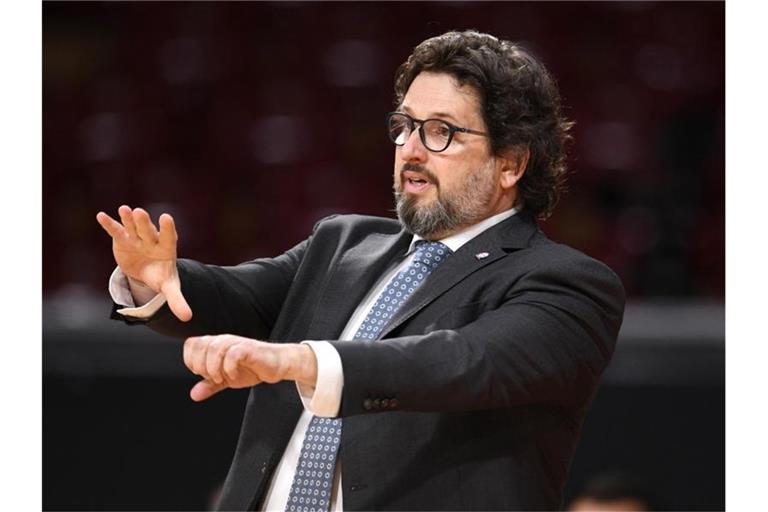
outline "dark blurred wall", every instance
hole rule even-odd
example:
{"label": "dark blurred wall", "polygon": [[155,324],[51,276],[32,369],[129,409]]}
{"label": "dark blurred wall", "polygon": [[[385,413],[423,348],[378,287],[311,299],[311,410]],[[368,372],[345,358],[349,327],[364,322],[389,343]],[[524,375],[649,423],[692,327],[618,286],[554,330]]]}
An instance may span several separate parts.
{"label": "dark blurred wall", "polygon": [[64,293],[78,286],[101,292],[111,267],[108,240],[93,220],[98,209],[114,213],[120,204],[146,207],[155,215],[168,210],[178,218],[181,255],[210,262],[233,263],[280,252],[305,238],[316,220],[334,211],[392,215],[391,180],[393,149],[383,131],[383,115],[392,109],[393,72],[419,41],[451,29],[475,28],[526,44],[545,61],[559,82],[568,116],[576,121],[570,191],[544,228],[551,236],[605,261],[621,275],[630,296],[722,297],[724,289],[724,3],[712,2],[485,3],[481,2],[389,3],[80,3],[44,3],[44,93],[43,97],[44,207],[44,291]]}

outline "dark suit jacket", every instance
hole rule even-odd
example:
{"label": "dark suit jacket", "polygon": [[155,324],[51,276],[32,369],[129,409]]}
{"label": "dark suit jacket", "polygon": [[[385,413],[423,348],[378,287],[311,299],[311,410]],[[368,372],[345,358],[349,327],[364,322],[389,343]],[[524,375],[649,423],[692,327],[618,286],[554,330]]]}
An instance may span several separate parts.
{"label": "dark suit jacket", "polygon": [[[155,330],[175,336],[228,333],[280,342],[329,339],[340,354],[345,377],[340,415],[345,417],[341,444],[343,499],[346,510],[535,510],[560,508],[561,495],[586,409],[612,353],[623,315],[624,293],[618,277],[604,265],[575,250],[548,240],[528,215],[520,213],[486,231],[457,250],[406,302],[376,342],[336,341],[352,313],[382,274],[405,254],[411,238],[395,220],[351,215],[332,217],[319,222],[308,239],[276,258],[256,260],[232,267],[209,266],[188,260],[178,260],[182,289],[195,315],[190,323],[177,322],[165,305],[148,323]],[[258,507],[303,408],[293,382],[256,386],[250,393],[235,454],[223,491],[222,510],[240,510]]]}

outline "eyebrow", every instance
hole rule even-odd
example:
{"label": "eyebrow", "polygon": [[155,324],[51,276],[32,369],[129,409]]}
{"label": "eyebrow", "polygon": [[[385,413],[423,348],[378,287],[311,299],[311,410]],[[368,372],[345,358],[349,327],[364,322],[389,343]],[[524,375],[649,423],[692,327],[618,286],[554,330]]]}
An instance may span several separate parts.
{"label": "eyebrow", "polygon": [[[455,117],[449,113],[443,112],[435,112],[427,117],[431,119],[438,118],[446,118],[450,120],[455,124],[460,124],[459,120]],[[406,106],[402,105],[399,108],[410,115],[414,112]]]}

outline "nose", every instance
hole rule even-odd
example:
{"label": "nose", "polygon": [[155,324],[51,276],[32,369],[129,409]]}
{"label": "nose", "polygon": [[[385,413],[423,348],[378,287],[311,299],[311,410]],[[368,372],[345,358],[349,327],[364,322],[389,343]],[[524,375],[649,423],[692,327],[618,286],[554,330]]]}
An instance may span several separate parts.
{"label": "nose", "polygon": [[412,161],[425,162],[428,152],[421,140],[418,129],[414,129],[407,138],[404,145],[399,147],[400,158],[406,161]]}

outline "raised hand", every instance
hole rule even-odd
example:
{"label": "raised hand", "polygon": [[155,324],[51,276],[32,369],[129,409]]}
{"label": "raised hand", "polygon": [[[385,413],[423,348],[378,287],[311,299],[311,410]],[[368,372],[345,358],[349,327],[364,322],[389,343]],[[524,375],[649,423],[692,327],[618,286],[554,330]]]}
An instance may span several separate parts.
{"label": "raised hand", "polygon": [[274,344],[227,334],[223,335],[192,337],[185,341],[183,352],[185,365],[194,373],[204,378],[191,389],[190,395],[193,400],[202,401],[226,388],[243,388],[265,383],[274,383],[284,380],[293,380],[307,386],[314,387],[317,379],[317,363],[313,350],[306,344]]}
{"label": "raised hand", "polygon": [[99,212],[96,218],[100,225],[112,238],[113,255],[122,272],[132,281],[132,286],[138,283],[145,285],[157,293],[163,293],[173,314],[181,321],[189,321],[192,316],[192,311],[182,294],[176,263],[177,257],[176,247],[178,238],[173,218],[169,214],[163,213],[159,219],[159,231],[152,222],[147,212],[140,208],[132,209],[124,204],[118,211],[121,222],[116,221],[104,212]]}

